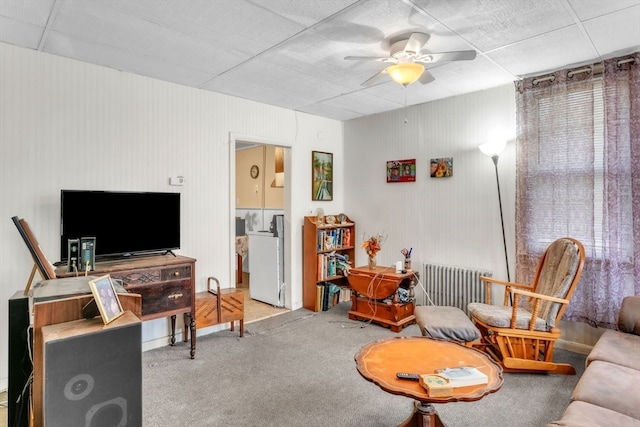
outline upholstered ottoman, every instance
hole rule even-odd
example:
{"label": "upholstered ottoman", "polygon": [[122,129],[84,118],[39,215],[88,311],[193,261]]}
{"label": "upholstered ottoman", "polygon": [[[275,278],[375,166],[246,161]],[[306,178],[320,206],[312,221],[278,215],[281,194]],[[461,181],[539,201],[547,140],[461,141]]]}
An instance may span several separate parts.
{"label": "upholstered ottoman", "polygon": [[461,342],[468,346],[474,341],[480,338],[480,332],[466,314],[460,308],[445,306],[417,306],[414,311],[417,323],[423,336]]}

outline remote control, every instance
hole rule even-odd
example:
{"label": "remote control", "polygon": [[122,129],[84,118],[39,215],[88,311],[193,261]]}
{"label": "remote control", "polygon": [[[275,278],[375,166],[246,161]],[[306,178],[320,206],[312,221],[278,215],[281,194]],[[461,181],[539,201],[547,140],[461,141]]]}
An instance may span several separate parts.
{"label": "remote control", "polygon": [[417,374],[410,373],[398,372],[397,374],[396,372],[396,377],[399,379],[409,380],[414,381],[418,381],[419,379],[419,375]]}

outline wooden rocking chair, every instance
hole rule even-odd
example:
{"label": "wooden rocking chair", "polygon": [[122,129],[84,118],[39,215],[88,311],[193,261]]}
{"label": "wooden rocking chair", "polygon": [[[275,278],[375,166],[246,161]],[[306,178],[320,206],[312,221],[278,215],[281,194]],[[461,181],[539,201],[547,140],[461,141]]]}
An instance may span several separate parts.
{"label": "wooden rocking chair", "polygon": [[[569,302],[581,275],[585,257],[583,245],[577,240],[570,238],[560,238],[552,243],[545,251],[539,262],[532,284],[526,285],[482,277],[486,285],[486,304],[472,302],[468,307],[471,318],[481,332],[481,342],[475,346],[484,350],[503,366],[505,372],[536,372],[575,375],[575,368],[568,363],[553,363],[553,351],[555,342],[561,336],[561,331],[557,326]],[[491,305],[491,291],[492,283],[505,286],[503,305]]]}

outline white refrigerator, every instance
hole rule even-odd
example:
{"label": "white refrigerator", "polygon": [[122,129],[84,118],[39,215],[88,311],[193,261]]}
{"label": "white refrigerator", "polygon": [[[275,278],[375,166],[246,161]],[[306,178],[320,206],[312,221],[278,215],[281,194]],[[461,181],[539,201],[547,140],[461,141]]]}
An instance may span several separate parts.
{"label": "white refrigerator", "polygon": [[249,248],[249,270],[250,276],[249,293],[251,298],[260,301],[279,307],[284,307],[284,241],[282,235],[275,236],[273,232],[268,232],[248,232]]}

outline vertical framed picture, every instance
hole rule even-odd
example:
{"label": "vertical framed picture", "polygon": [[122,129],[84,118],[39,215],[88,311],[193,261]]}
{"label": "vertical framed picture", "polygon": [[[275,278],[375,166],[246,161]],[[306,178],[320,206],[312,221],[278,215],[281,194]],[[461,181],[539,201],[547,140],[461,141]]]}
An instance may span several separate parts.
{"label": "vertical framed picture", "polygon": [[453,174],[453,157],[448,157],[446,158],[434,158],[430,160],[430,177],[435,178],[451,177]]}
{"label": "vertical framed picture", "polygon": [[43,252],[28,223],[24,219],[20,219],[15,215],[12,220],[30,252],[34,261],[34,267],[32,270],[24,291],[24,295],[28,294],[35,275],[36,270],[38,270],[43,280],[47,280],[56,279],[55,269],[47,259]]}
{"label": "vertical framed picture", "polygon": [[122,315],[124,312],[116,292],[109,275],[108,274],[89,281],[89,285],[93,294],[95,301],[102,318],[105,325],[111,322]]}
{"label": "vertical framed picture", "polygon": [[388,183],[401,182],[415,182],[416,178],[416,159],[406,159],[404,160],[395,160],[386,162],[386,174]]}
{"label": "vertical framed picture", "polygon": [[325,152],[312,151],[312,201],[333,201],[333,154]]}

